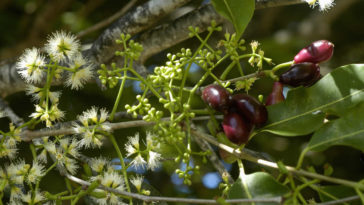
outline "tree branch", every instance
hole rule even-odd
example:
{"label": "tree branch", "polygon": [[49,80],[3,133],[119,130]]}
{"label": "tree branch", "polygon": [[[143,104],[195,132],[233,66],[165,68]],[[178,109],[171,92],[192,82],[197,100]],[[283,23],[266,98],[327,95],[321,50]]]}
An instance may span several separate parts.
{"label": "tree branch", "polygon": [[[277,163],[255,157],[247,153],[246,153],[244,149],[242,150],[235,149],[219,142],[215,140],[216,139],[212,136],[194,129],[193,130],[192,128],[191,133],[197,137],[199,137],[204,139],[210,143],[242,159],[244,159],[255,163],[263,166],[272,168],[276,169],[280,169]],[[285,169],[293,174],[305,176],[311,178],[338,184],[341,184],[350,187],[355,188],[359,188],[360,190],[364,190],[364,184],[362,184],[347,180],[343,179],[335,178],[314,173],[303,170],[298,170],[293,167],[287,166],[285,166]]]}
{"label": "tree branch", "polygon": [[[33,131],[27,130],[20,133],[22,140],[27,142],[33,140],[33,139],[48,136],[66,135],[77,134],[75,130],[70,126],[72,126],[72,122],[66,122],[61,124],[65,125],[63,126],[61,125],[56,128],[46,128],[39,130]],[[133,120],[135,121],[131,121],[112,123],[107,123],[111,130],[112,130],[137,127],[146,126],[150,126],[156,124],[153,122],[147,122],[143,120]],[[196,117],[192,119],[194,120],[208,120],[210,116],[199,116],[201,117]],[[164,121],[168,121],[170,118],[168,117],[166,117],[161,119]]]}
{"label": "tree branch", "polygon": [[[146,29],[156,22],[162,17],[191,0],[172,0],[168,1],[160,0],[151,0],[146,3],[130,11],[104,31],[100,36],[93,44],[91,49],[84,51],[84,55],[95,65],[109,62],[118,48],[114,40],[119,37],[121,33],[127,33],[134,35]],[[202,33],[210,24],[211,20],[221,23],[223,19],[215,12],[211,5],[206,5],[181,17],[170,24],[157,27],[155,29],[144,34],[139,38],[144,48],[144,52],[141,57],[142,61],[155,54],[188,38],[188,26],[199,26]],[[25,84],[16,71],[15,63],[3,62],[0,66],[0,92],[2,97],[21,91],[25,90]],[[258,9],[276,6],[281,6],[302,3],[302,0],[256,0],[256,8]],[[142,69],[144,66],[137,66]],[[145,72],[143,68],[141,73]]]}
{"label": "tree branch", "polygon": [[[259,164],[263,166],[270,167],[275,169],[279,169],[277,163],[262,159],[258,158],[255,156],[245,151],[245,149],[241,150],[235,149],[219,142],[215,140],[215,138],[209,134],[203,133],[195,129],[191,129],[191,133],[197,137],[199,137],[216,146],[240,158]],[[340,184],[351,187],[355,188],[359,188],[360,190],[364,190],[364,184],[362,184],[347,180],[343,179],[335,178],[314,173],[302,170],[298,170],[293,167],[285,166],[286,170],[291,173],[334,183]],[[25,131],[19,134],[24,141],[29,141],[33,139],[46,136],[63,135],[76,134],[75,130],[71,128],[62,128],[58,130],[51,129],[44,131]],[[111,123],[108,124],[112,130],[126,128],[142,126],[149,126],[154,124],[154,122],[148,122],[141,120],[136,120],[134,121]],[[195,120],[206,120],[210,118],[209,116],[202,116],[192,119]],[[170,118],[164,118],[161,120],[167,120]]]}
{"label": "tree branch", "polygon": [[[100,185],[98,188],[106,191],[125,196],[134,198],[148,203],[155,202],[177,202],[181,203],[200,204],[221,204],[215,200],[207,199],[182,198],[172,197],[167,197],[149,196],[132,193],[118,190],[103,186]],[[227,203],[233,204],[242,203],[281,203],[282,201],[282,197],[272,197],[270,198],[264,198],[242,199],[230,199],[224,201]],[[64,175],[70,180],[78,184],[85,186],[90,186],[91,183],[88,182],[76,177],[69,174]]]}
{"label": "tree branch", "polygon": [[230,184],[234,183],[234,181],[230,174],[226,169],[221,161],[216,154],[211,146],[208,142],[201,138],[195,137],[194,140],[199,146],[203,151],[210,151],[211,154],[208,156],[207,157],[215,168],[220,174],[222,176],[224,173],[227,174],[228,180]]}
{"label": "tree branch", "polygon": [[108,62],[114,55],[115,51],[118,49],[118,45],[115,43],[115,39],[119,38],[121,33],[127,34],[134,35],[146,29],[156,22],[164,16],[177,8],[190,1],[191,0],[172,0],[168,1],[162,0],[151,0],[146,3],[142,5],[137,7],[129,12],[105,30],[93,44],[91,49],[88,51],[90,52],[88,56],[93,59],[93,62],[99,64],[104,62]]}
{"label": "tree branch", "polygon": [[346,202],[349,202],[358,200],[361,198],[358,196],[352,196],[348,197],[340,199],[327,202],[322,203],[318,203],[315,205],[331,205],[342,204]]}
{"label": "tree branch", "polygon": [[[210,24],[213,19],[218,24],[222,23],[224,20],[215,10],[211,4],[207,4],[193,11],[188,13],[177,19],[167,24],[161,25],[141,35],[137,40],[142,44],[144,49],[139,60],[143,63],[151,56],[158,53],[183,41],[189,38],[189,26],[195,27],[199,27],[201,32],[205,31]],[[260,9],[272,7],[292,5],[296,4],[305,3],[301,0],[256,0],[256,9]]]}

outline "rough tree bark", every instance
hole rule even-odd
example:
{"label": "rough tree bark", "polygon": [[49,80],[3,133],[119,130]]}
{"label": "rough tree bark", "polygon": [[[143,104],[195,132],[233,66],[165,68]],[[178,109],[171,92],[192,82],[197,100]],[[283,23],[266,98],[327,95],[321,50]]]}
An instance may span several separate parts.
{"label": "rough tree bark", "polygon": [[[114,41],[119,37],[121,33],[128,33],[133,36],[149,28],[156,23],[161,18],[174,10],[190,1],[191,0],[173,0],[169,1],[159,0],[150,0],[144,4],[135,8],[127,13],[106,29],[92,45],[92,47],[84,52],[85,57],[97,66],[102,63],[106,63],[110,61],[118,47]],[[145,48],[145,51],[141,57],[142,62],[151,56],[188,38],[188,26],[199,26],[201,31],[205,30],[212,20],[221,23],[222,19],[215,11],[210,4],[208,4],[185,15],[166,25],[158,26],[142,35],[139,39],[141,43]],[[16,65],[14,61],[0,63],[0,95],[4,97],[24,90],[26,85],[16,71]],[[258,9],[303,3],[305,1],[299,0],[256,0],[256,8]],[[59,81],[55,84],[61,84],[63,81]],[[163,43],[160,42],[163,38]]]}

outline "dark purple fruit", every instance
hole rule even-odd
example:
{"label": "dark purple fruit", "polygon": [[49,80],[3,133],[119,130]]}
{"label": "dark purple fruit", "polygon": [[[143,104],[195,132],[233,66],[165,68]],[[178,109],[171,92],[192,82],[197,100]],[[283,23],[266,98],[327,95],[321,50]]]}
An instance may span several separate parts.
{"label": "dark purple fruit", "polygon": [[302,49],[294,58],[294,64],[306,62],[317,63],[323,62],[328,60],[332,57],[334,48],[334,44],[326,40],[320,40],[312,43],[308,46]]}
{"label": "dark purple fruit", "polygon": [[294,87],[301,86],[308,86],[313,84],[313,81],[317,81],[319,79],[317,79],[320,75],[320,70],[318,64],[316,64],[308,62],[304,62],[304,63],[295,64],[291,66],[291,68],[280,76],[280,82],[284,84],[290,85]]}
{"label": "dark purple fruit", "polygon": [[257,100],[253,97],[249,95],[245,94],[237,94],[232,97],[232,106],[236,108],[238,112],[244,116],[248,121],[256,125],[260,125],[264,124],[267,120],[267,111],[264,105],[263,105]]}
{"label": "dark purple fruit", "polygon": [[310,82],[309,81],[307,86],[311,86],[312,85],[322,78],[322,76],[320,72],[320,68],[318,66],[317,69],[313,78]]}
{"label": "dark purple fruit", "polygon": [[271,105],[276,104],[285,100],[283,93],[283,84],[279,82],[274,82],[273,86],[272,91],[268,97],[267,96],[266,102],[266,106],[267,106]]}
{"label": "dark purple fruit", "polygon": [[231,96],[229,92],[224,88],[219,85],[213,84],[214,85],[210,85],[204,88],[202,92],[202,98],[205,103],[206,103],[212,108],[218,111],[220,111],[222,112],[228,109],[230,102]]}
{"label": "dark purple fruit", "polygon": [[252,125],[244,120],[239,114],[235,113],[229,113],[225,115],[224,114],[223,124],[222,122],[224,132],[228,139],[232,142],[239,145],[243,143],[245,143],[249,140],[249,136],[252,129]]}

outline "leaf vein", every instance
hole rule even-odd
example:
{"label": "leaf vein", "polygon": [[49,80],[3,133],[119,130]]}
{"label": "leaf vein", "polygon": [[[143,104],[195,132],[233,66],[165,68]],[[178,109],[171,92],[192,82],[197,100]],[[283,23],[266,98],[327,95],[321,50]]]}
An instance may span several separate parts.
{"label": "leaf vein", "polygon": [[359,134],[363,132],[364,132],[364,129],[360,129],[362,130],[359,130],[355,132],[344,135],[340,137],[335,138],[331,138],[328,140],[323,141],[314,145],[315,146],[310,146],[307,148],[312,149],[326,143],[330,143],[330,142],[339,140],[344,139],[347,137],[350,137],[354,135]]}
{"label": "leaf vein", "polygon": [[271,127],[285,122],[288,121],[292,120],[311,113],[332,105],[341,101],[345,100],[347,98],[351,97],[364,91],[364,89],[361,89],[346,96],[335,101],[333,101],[327,104],[325,104],[311,110],[305,112],[301,114],[293,116],[289,118],[283,119],[285,120],[278,121],[269,125],[268,124],[265,128]]}

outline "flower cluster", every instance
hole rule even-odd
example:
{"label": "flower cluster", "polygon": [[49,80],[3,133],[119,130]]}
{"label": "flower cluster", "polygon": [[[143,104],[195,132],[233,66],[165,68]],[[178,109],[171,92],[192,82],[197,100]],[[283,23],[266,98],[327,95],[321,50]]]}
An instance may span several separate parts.
{"label": "flower cluster", "polygon": [[335,5],[334,0],[305,0],[307,3],[313,7],[315,7],[317,5],[319,6],[321,11],[325,11],[329,9]]}
{"label": "flower cluster", "polygon": [[83,114],[78,116],[78,119],[81,124],[82,125],[75,123],[73,127],[73,128],[77,134],[78,133],[82,138],[79,143],[79,146],[87,148],[92,147],[98,147],[102,146],[103,132],[108,132],[110,131],[110,127],[108,125],[106,121],[108,117],[108,112],[104,109],[99,109],[95,107],[92,107],[92,108],[88,110],[83,112]]}
{"label": "flower cluster", "polygon": [[185,62],[184,62],[179,59],[177,59],[177,55],[168,54],[167,57],[170,61],[167,61],[165,66],[159,66],[154,69],[154,74],[149,76],[153,84],[160,85],[158,86],[163,85],[166,83],[168,83],[173,79],[179,80],[182,79],[183,69],[182,71],[182,66],[184,66]]}
{"label": "flower cluster", "polygon": [[0,158],[5,157],[7,157],[11,159],[15,158],[15,157],[17,153],[17,149],[16,147],[17,143],[21,141],[21,139],[19,135],[20,133],[20,129],[16,129],[14,125],[11,123],[10,122],[9,128],[9,132],[5,133],[4,134],[1,130],[0,132],[2,135],[2,137],[0,137]]}
{"label": "flower cluster", "polygon": [[22,201],[28,203],[38,203],[41,201],[45,200],[44,195],[38,191],[34,192],[34,197],[31,197],[32,191],[25,193],[25,190],[21,188],[24,187],[24,183],[29,184],[36,184],[45,174],[45,167],[41,163],[37,161],[33,161],[32,165],[26,164],[24,160],[19,160],[21,161],[14,162],[9,165],[4,169],[0,169],[0,183],[6,187],[10,189],[10,200],[14,203],[18,204]]}
{"label": "flower cluster", "polygon": [[[104,172],[100,175],[96,176],[91,179],[92,181],[97,180],[99,180],[101,185],[105,186],[106,187],[111,188],[118,191],[125,191],[125,183],[121,175],[116,171],[112,169],[108,169],[108,170]],[[126,204],[121,201],[120,197],[115,194],[111,192],[106,192],[102,190],[98,189],[94,191],[103,197],[95,198],[97,197],[92,197],[92,198],[97,204],[106,205],[110,204],[111,205],[118,204],[116,205],[122,204],[120,205]]]}
{"label": "flower cluster", "polygon": [[52,122],[63,119],[65,113],[58,108],[58,104],[53,104],[49,109],[46,105],[39,106],[41,105],[35,105],[36,108],[34,113],[33,113],[29,116],[35,119],[39,118],[41,121],[45,121],[47,127],[51,127],[52,126]]}
{"label": "flower cluster", "polygon": [[252,66],[254,67],[255,63],[258,69],[262,69],[263,67],[263,62],[265,62],[269,64],[272,64],[272,59],[265,57],[264,56],[264,51],[260,49],[258,51],[259,44],[260,46],[259,42],[255,41],[252,41],[250,44],[252,52],[252,55],[248,61],[251,65]]}
{"label": "flower cluster", "polygon": [[[80,42],[72,35],[63,31],[59,31],[50,35],[47,42],[44,47],[45,53],[41,53],[41,49],[36,48],[26,49],[19,59],[16,65],[18,73],[22,76],[29,85],[27,86],[26,93],[32,96],[34,101],[38,103],[35,107],[36,111],[29,116],[35,119],[39,119],[44,122],[45,122],[47,127],[51,127],[54,121],[60,120],[64,117],[64,113],[58,109],[59,98],[61,93],[58,91],[51,91],[50,88],[53,80],[60,80],[64,71],[66,76],[65,85],[73,89],[77,90],[83,87],[85,83],[91,79],[93,75],[93,68],[91,63],[82,56],[80,49]],[[39,87],[38,85],[42,85],[44,87]]]}
{"label": "flower cluster", "polygon": [[151,170],[154,170],[159,166],[161,158],[161,154],[160,154],[154,150],[159,148],[159,143],[154,143],[154,139],[153,141],[154,136],[149,132],[147,132],[146,141],[146,148],[143,150],[139,142],[140,141],[139,137],[139,133],[136,133],[133,137],[129,137],[128,141],[125,147],[125,149],[127,153],[127,157],[129,157],[133,156],[133,160],[129,164],[137,169],[140,168],[147,168]]}
{"label": "flower cluster", "polygon": [[72,174],[75,174],[78,168],[78,165],[76,160],[79,156],[79,149],[80,149],[78,141],[74,139],[72,140],[69,138],[63,138],[58,140],[57,144],[56,141],[51,141],[46,137],[44,138],[43,139],[43,148],[44,148],[38,156],[38,160],[43,162],[47,162],[47,153],[51,155],[52,159],[56,160],[56,161],[58,165],[63,167]]}

